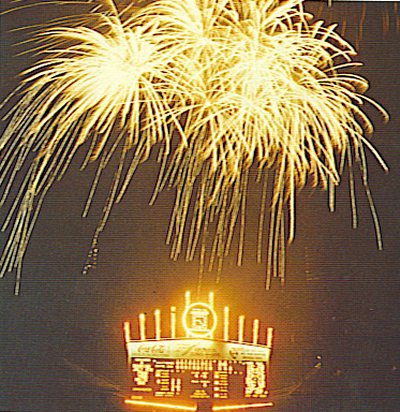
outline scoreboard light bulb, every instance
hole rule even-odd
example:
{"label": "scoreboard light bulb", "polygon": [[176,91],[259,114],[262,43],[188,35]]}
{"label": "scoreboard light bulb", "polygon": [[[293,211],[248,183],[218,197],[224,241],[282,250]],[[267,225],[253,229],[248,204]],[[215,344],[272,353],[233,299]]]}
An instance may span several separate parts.
{"label": "scoreboard light bulb", "polygon": [[131,341],[131,327],[130,322],[127,321],[123,323],[124,339],[126,344]]}
{"label": "scoreboard light bulb", "polygon": [[225,307],[224,308],[224,330],[223,339],[226,341],[230,340],[229,339],[229,307],[227,306]]}
{"label": "scoreboard light bulb", "polygon": [[267,334],[266,345],[268,348],[272,348],[273,334],[273,328],[269,327],[268,329],[267,327]]}
{"label": "scoreboard light bulb", "polygon": [[176,307],[172,305],[170,314],[171,332],[171,338],[174,339],[176,338]]}
{"label": "scoreboard light bulb", "polygon": [[258,319],[254,319],[253,324],[253,344],[257,344],[258,343],[259,327],[259,321]]}
{"label": "scoreboard light bulb", "polygon": [[139,316],[139,330],[140,340],[146,340],[146,316],[144,313],[140,313]]}
{"label": "scoreboard light bulb", "polygon": [[238,342],[242,343],[244,339],[244,331],[245,317],[244,315],[240,315],[238,319]]}
{"label": "scoreboard light bulb", "polygon": [[156,340],[160,340],[161,338],[161,313],[159,309],[156,309],[154,313],[155,325],[155,338]]}
{"label": "scoreboard light bulb", "polygon": [[209,292],[209,304],[211,308],[214,308],[214,292]]}
{"label": "scoreboard light bulb", "polygon": [[185,307],[188,307],[190,305],[191,301],[191,295],[190,291],[186,291],[185,294]]}

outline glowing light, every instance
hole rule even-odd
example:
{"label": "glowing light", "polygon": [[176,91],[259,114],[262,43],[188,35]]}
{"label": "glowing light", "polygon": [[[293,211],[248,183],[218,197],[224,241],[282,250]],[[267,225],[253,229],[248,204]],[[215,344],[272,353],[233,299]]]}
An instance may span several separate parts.
{"label": "glowing light", "polygon": [[229,339],[229,307],[225,306],[227,307],[224,307],[224,320],[223,324],[224,326],[223,335],[223,339],[226,341],[230,340]]}
{"label": "glowing light", "polygon": [[124,402],[127,404],[136,406],[155,407],[170,409],[182,410],[187,411],[196,411],[198,407],[194,406],[188,406],[172,404],[164,403],[151,402],[134,400],[126,399]]}
{"label": "glowing light", "polygon": [[209,295],[209,305],[212,309],[214,306],[214,292],[210,292]]}
{"label": "glowing light", "polygon": [[226,411],[245,409],[257,408],[270,407],[274,406],[273,402],[267,402],[263,403],[243,404],[232,405],[214,406],[212,408],[213,411],[219,411],[228,410]]}
{"label": "glowing light", "polygon": [[[372,123],[360,107],[367,101],[387,118],[385,110],[364,95],[369,83],[360,76],[343,72],[347,67],[359,65],[353,59],[357,52],[335,30],[335,26],[324,27],[321,21],[311,23],[311,16],[303,10],[302,0],[244,0],[240,1],[214,0],[156,0],[141,8],[132,8],[119,13],[111,0],[106,0],[110,10],[102,12],[97,8],[78,24],[74,18],[62,28],[57,20],[37,35],[44,57],[24,73],[25,77],[15,94],[22,97],[6,116],[8,123],[0,140],[0,181],[5,187],[2,202],[7,198],[17,174],[29,160],[31,152],[36,152],[3,228],[13,225],[2,256],[0,275],[17,268],[17,294],[23,260],[30,237],[46,194],[55,181],[63,176],[77,151],[85,143],[89,143],[83,168],[92,160],[100,163],[84,212],[86,216],[101,175],[113,156],[119,156],[112,186],[93,240],[87,268],[94,264],[98,246],[98,238],[108,220],[113,204],[121,200],[139,163],[147,159],[153,147],[159,142],[161,167],[153,199],[167,186],[176,188],[176,197],[167,238],[174,260],[181,254],[188,226],[186,258],[191,261],[201,244],[200,263],[204,266],[208,227],[214,221],[216,226],[210,259],[210,268],[216,260],[220,269],[224,257],[229,252],[235,228],[239,229],[238,264],[242,261],[245,236],[247,193],[250,167],[258,167],[259,180],[264,180],[260,212],[258,257],[260,261],[265,207],[270,203],[269,239],[266,253],[267,267],[266,288],[270,287],[272,276],[284,276],[284,245],[293,241],[295,233],[295,196],[308,182],[329,190],[332,210],[334,189],[339,183],[346,159],[349,166],[353,225],[357,224],[353,175],[354,161],[359,167],[375,225],[378,247],[382,248],[379,224],[367,181],[366,149],[370,150],[385,170],[387,166],[366,137],[374,131]],[[269,202],[266,195],[268,179],[272,179],[273,194]],[[284,230],[285,205],[289,211],[288,234]],[[177,141],[171,145],[173,132]]]}
{"label": "glowing light", "polygon": [[124,337],[125,343],[127,343],[131,341],[131,327],[130,322],[124,322],[123,325]]}
{"label": "glowing light", "polygon": [[191,302],[191,295],[190,291],[186,291],[185,294],[185,307],[186,307],[190,306]]}
{"label": "glowing light", "polygon": [[156,340],[160,340],[161,338],[161,313],[159,309],[156,309],[154,313],[155,323],[155,336]]}
{"label": "glowing light", "polygon": [[238,342],[242,343],[244,339],[244,331],[245,321],[245,317],[246,316],[242,315],[238,317]]}
{"label": "glowing light", "polygon": [[146,340],[146,316],[144,313],[140,313],[142,314],[139,314],[139,332],[140,340]]}
{"label": "glowing light", "polygon": [[253,341],[252,339],[253,344],[257,344],[258,343],[259,329],[259,321],[258,319],[254,319],[253,324]]}
{"label": "glowing light", "polygon": [[273,328],[270,327],[268,328],[267,329],[266,345],[268,348],[272,348],[273,338]]}
{"label": "glowing light", "polygon": [[205,337],[212,338],[217,325],[217,317],[216,313],[213,308],[209,305],[205,303],[199,302],[194,303],[186,307],[182,317],[183,322],[183,326],[186,332],[186,337]]}
{"label": "glowing light", "polygon": [[170,314],[171,338],[176,338],[176,307],[172,306],[171,309]]}

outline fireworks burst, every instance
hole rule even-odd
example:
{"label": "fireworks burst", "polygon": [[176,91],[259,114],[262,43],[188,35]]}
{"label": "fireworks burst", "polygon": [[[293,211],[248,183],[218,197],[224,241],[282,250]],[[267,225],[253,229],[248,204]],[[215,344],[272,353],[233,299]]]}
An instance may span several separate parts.
{"label": "fireworks burst", "polygon": [[[264,180],[260,216],[258,261],[262,256],[261,248],[265,209],[270,208],[269,239],[267,253],[267,288],[273,275],[284,278],[284,246],[293,240],[295,229],[295,195],[309,181],[331,191],[339,184],[345,159],[352,175],[354,161],[358,163],[374,217],[379,247],[381,242],[378,223],[367,183],[365,148],[370,149],[384,169],[384,162],[366,138],[373,130],[373,125],[359,106],[368,101],[386,117],[385,110],[364,95],[369,85],[364,78],[342,71],[358,64],[352,61],[357,52],[335,31],[335,26],[324,27],[321,21],[312,23],[312,16],[304,11],[301,0],[246,0],[238,2],[229,0],[159,0],[137,9],[129,8],[118,14],[116,5],[107,1],[108,11],[97,9],[83,19],[59,26],[51,25],[37,34],[43,57],[27,71],[18,91],[22,96],[17,104],[7,115],[8,123],[0,142],[2,152],[1,181],[5,186],[3,203],[15,178],[32,152],[36,152],[4,226],[14,223],[1,263],[2,274],[17,267],[18,278],[27,244],[45,196],[54,181],[61,178],[79,147],[87,141],[91,142],[83,167],[90,161],[98,160],[99,166],[85,212],[88,208],[100,176],[112,157],[118,153],[119,161],[112,186],[92,245],[94,250],[114,203],[120,201],[139,163],[146,160],[153,146],[160,142],[161,169],[153,200],[167,185],[176,189],[176,198],[167,239],[172,245],[172,257],[177,259],[186,244],[186,259],[193,260],[196,250],[200,249],[201,272],[204,267],[209,236],[213,238],[209,261],[211,267],[217,259],[220,266],[231,245],[235,227],[239,226],[239,264],[243,253],[247,188],[250,168],[257,167],[259,180]],[[288,234],[283,229],[286,204],[289,211]],[[267,181],[272,180],[273,194],[271,200],[267,198]],[[132,152],[132,160],[128,162],[127,152]]]}

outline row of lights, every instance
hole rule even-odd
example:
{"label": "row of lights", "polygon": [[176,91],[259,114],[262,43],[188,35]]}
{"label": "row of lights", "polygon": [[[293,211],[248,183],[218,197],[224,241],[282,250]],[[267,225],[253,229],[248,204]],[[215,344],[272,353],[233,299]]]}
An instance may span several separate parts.
{"label": "row of lights", "polygon": [[[225,305],[223,312],[223,341],[229,341],[230,311],[229,307]],[[177,338],[177,310],[175,306],[170,307],[170,338],[174,339]],[[139,340],[143,341],[147,339],[146,320],[146,314],[141,312],[138,316],[139,332]],[[245,334],[245,315],[240,315],[237,320],[237,342],[242,343],[244,342]],[[154,324],[155,340],[161,340],[161,312],[159,308],[154,311]],[[252,325],[252,339],[251,343],[258,344],[259,340],[260,323],[258,319],[254,319]],[[132,340],[131,326],[130,322],[126,321],[123,326],[124,330],[125,344]],[[272,347],[273,332],[273,328],[269,327],[266,330],[266,338],[265,345],[270,348]],[[213,292],[210,292],[208,301],[208,305],[212,311],[214,309],[214,296]],[[186,292],[185,297],[185,303],[187,309],[191,304],[190,296],[190,292]],[[212,334],[209,338],[213,338]],[[186,337],[191,337],[187,335]]]}

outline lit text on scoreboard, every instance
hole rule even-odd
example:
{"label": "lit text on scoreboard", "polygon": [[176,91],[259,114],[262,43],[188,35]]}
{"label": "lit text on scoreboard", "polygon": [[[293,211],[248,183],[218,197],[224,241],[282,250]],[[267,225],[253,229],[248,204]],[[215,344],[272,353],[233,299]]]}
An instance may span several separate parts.
{"label": "lit text on scoreboard", "polygon": [[181,397],[185,399],[211,399],[248,398],[253,399],[266,398],[268,394],[267,385],[266,363],[254,361],[220,360],[190,359],[158,359],[141,357],[133,358],[131,363],[133,382],[132,390],[138,398],[144,398],[148,396],[159,398],[170,398]]}

